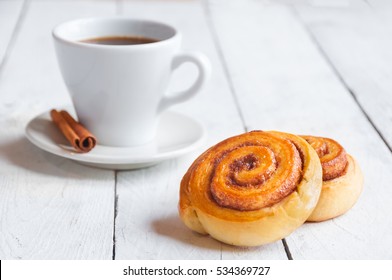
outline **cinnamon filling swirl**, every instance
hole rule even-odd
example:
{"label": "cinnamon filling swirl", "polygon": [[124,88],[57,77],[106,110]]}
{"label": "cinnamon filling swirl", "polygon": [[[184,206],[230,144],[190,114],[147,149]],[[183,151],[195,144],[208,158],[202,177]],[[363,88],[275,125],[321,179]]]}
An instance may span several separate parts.
{"label": "cinnamon filling swirl", "polygon": [[323,181],[326,181],[334,179],[343,175],[346,173],[346,168],[348,161],[346,152],[342,146],[337,142],[332,139],[312,136],[300,136],[303,138],[314,148],[318,155],[322,166],[323,174]]}
{"label": "cinnamon filling swirl", "polygon": [[286,139],[265,134],[261,132],[251,132],[249,134],[231,138],[226,142],[220,143],[211,153],[215,154],[210,180],[210,188],[211,195],[215,202],[221,206],[242,211],[247,211],[256,210],[273,205],[278,202],[291,193],[296,189],[298,183],[301,179],[302,169],[302,162],[300,153],[292,142]]}

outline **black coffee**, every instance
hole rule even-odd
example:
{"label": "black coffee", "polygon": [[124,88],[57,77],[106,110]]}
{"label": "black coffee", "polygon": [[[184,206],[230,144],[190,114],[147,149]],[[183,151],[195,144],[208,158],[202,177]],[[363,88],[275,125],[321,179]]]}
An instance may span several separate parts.
{"label": "black coffee", "polygon": [[138,36],[109,36],[107,37],[102,37],[92,38],[79,41],[81,42],[93,44],[108,45],[128,45],[147,44],[156,42],[160,41],[158,40],[146,37]]}

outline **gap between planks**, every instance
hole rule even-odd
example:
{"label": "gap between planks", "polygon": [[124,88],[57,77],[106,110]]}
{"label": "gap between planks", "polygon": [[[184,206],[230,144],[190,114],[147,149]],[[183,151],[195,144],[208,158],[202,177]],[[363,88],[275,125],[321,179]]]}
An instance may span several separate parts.
{"label": "gap between planks", "polygon": [[249,130],[246,124],[243,113],[240,107],[238,97],[235,90],[233,82],[230,76],[228,65],[223,53],[222,47],[219,41],[219,37],[212,21],[211,17],[211,13],[209,7],[208,0],[201,0],[202,8],[205,14],[206,22],[212,36],[213,42],[217,51],[218,56],[221,62],[224,73],[231,93],[237,110],[241,120],[242,125],[246,133]]}
{"label": "gap between planks", "polygon": [[7,45],[3,58],[0,62],[0,78],[2,75],[3,70],[4,72],[5,65],[6,65],[11,52],[15,44],[16,38],[17,38],[27,13],[31,0],[23,0],[23,3],[18,16],[17,20],[13,29],[12,34]]}
{"label": "gap between planks", "polygon": [[316,47],[320,54],[328,65],[339,81],[346,89],[362,113],[363,113],[367,120],[373,128],[383,142],[392,154],[392,148],[382,133],[375,124],[370,117],[362,105],[359,101],[356,95],[354,90],[348,85],[343,76],[339,71],[334,65],[332,61],[324,50],[322,46],[314,35],[312,31],[308,28],[306,24],[302,19],[295,7],[289,7],[294,15],[302,26],[304,30],[308,35],[310,39]]}
{"label": "gap between planks", "polygon": [[118,204],[117,185],[118,171],[116,170],[114,170],[114,206],[113,217],[114,215],[113,222],[113,234],[112,241],[113,239],[112,252],[112,260],[115,260],[116,256],[116,220],[118,212]]}

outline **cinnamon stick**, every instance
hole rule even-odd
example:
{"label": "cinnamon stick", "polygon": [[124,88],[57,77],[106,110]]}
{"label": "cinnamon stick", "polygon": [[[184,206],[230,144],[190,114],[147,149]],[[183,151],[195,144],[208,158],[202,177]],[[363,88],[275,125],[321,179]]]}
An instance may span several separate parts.
{"label": "cinnamon stick", "polygon": [[66,111],[62,110],[63,111],[58,111],[53,109],[50,113],[52,120],[72,146],[79,152],[88,152],[95,147],[96,143],[96,139],[94,135],[90,132],[78,122]]}

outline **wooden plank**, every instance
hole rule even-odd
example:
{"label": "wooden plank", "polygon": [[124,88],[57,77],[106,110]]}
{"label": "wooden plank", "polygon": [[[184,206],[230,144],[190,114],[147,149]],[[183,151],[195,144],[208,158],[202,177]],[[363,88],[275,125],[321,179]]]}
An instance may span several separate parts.
{"label": "wooden plank", "polygon": [[[193,160],[207,147],[229,136],[243,132],[244,128],[239,115],[215,45],[213,37],[200,2],[196,1],[133,1],[124,3],[123,15],[141,18],[147,18],[164,21],[174,25],[183,33],[183,49],[199,50],[207,54],[213,65],[213,74],[207,88],[192,100],[172,109],[190,116],[200,121],[207,128],[208,138],[204,147],[193,153],[176,160],[172,160],[148,169],[128,172],[119,172],[117,183],[118,205],[118,213],[116,221],[116,259],[135,259],[139,258],[158,259],[233,259],[237,258],[282,259],[287,258],[280,242],[260,249],[248,250],[224,245],[210,238],[193,233],[183,225],[178,216],[177,209],[179,185],[181,178]],[[192,69],[184,67],[174,78],[173,88],[185,86],[185,81],[189,81],[193,75]]]}
{"label": "wooden plank", "polygon": [[376,8],[379,9],[388,9],[388,10],[392,8],[392,4],[391,1],[387,0],[363,0],[366,2],[371,6]]}
{"label": "wooden plank", "polygon": [[[221,43],[223,51],[246,124],[251,129],[272,129],[300,133],[329,136],[339,141],[359,160],[365,176],[365,185],[363,194],[354,208],[344,216],[322,223],[305,224],[287,238],[287,243],[294,259],[390,259],[392,242],[392,220],[385,218],[385,213],[392,212],[392,206],[389,202],[392,192],[390,187],[392,162],[391,153],[366,118],[311,38],[291,8],[284,6],[248,0],[239,2],[235,1],[210,1],[210,8],[214,24]],[[329,45],[346,52],[357,53],[355,44],[348,47],[343,36],[335,37],[331,34],[344,33],[348,28],[331,19],[321,18],[313,28],[324,28],[330,30]],[[378,49],[374,49],[368,57],[357,57],[356,60],[366,59],[370,61]],[[374,42],[363,36],[363,40],[372,46]],[[364,69],[357,69],[354,73],[358,73]],[[314,19],[319,19],[317,14]]]}
{"label": "wooden plank", "polygon": [[392,2],[387,0],[367,0],[367,3],[373,13],[373,17],[372,20],[377,22],[377,21],[381,22],[382,25],[385,25],[380,29],[387,29],[389,33],[389,35],[392,31]]}
{"label": "wooden plank", "polygon": [[[357,9],[315,9],[307,7],[298,8],[299,14],[308,27],[313,36],[346,84],[354,93],[359,103],[388,143],[392,148],[392,131],[390,127],[392,123],[392,102],[390,98],[390,93],[392,89],[391,70],[392,56],[390,50],[392,46],[391,27],[392,21],[385,21],[388,17],[384,17],[377,12],[381,10],[370,9],[368,5]],[[385,15],[392,12],[391,8],[385,8],[382,14]],[[335,24],[327,24],[331,21]]]}
{"label": "wooden plank", "polygon": [[3,60],[12,35],[20,13],[22,6],[23,1],[20,0],[16,1],[1,1],[0,4],[0,66]]}
{"label": "wooden plank", "polygon": [[68,160],[53,156],[38,149],[28,142],[24,136],[24,127],[29,119],[43,111],[70,103],[56,63],[51,34],[52,27],[58,23],[72,18],[96,15],[114,14],[115,5],[108,2],[52,2],[47,1],[31,3],[2,74],[0,81],[0,94],[2,99],[0,106],[0,259],[112,259],[114,212],[114,172],[85,167]]}

